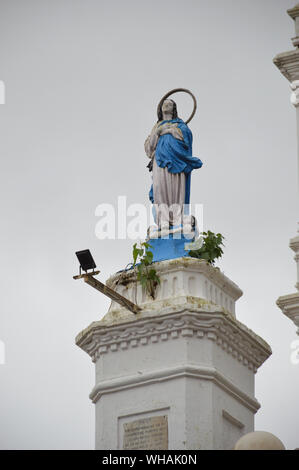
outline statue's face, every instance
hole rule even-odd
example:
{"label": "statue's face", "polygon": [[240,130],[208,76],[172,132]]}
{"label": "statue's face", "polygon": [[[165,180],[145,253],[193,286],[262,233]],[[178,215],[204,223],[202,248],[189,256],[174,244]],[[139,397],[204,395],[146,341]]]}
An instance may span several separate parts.
{"label": "statue's face", "polygon": [[173,105],[174,105],[172,101],[167,99],[163,101],[162,108],[162,113],[168,114],[172,114],[173,112]]}

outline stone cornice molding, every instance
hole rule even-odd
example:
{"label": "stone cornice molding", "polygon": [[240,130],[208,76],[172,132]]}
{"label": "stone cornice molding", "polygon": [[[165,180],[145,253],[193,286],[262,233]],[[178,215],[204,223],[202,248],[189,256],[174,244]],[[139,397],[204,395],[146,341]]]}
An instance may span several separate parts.
{"label": "stone cornice molding", "polygon": [[299,36],[294,36],[296,37],[291,38],[293,44],[295,48],[299,47]]}
{"label": "stone cornice molding", "polygon": [[296,254],[299,253],[299,235],[291,239],[289,245],[290,247]]}
{"label": "stone cornice molding", "polygon": [[240,322],[232,318],[224,312],[206,312],[202,310],[189,308],[178,312],[153,316],[116,325],[105,326],[100,322],[94,322],[76,337],[76,344],[89,354],[93,362],[97,361],[100,355],[130,348],[143,347],[150,343],[173,340],[183,336],[195,337],[199,340],[204,337],[215,342],[226,352],[255,372],[271,354],[271,348],[265,341],[246,327]]}
{"label": "stone cornice molding", "polygon": [[244,405],[251,411],[255,413],[260,407],[259,402],[246,394],[217,370],[213,367],[209,367],[193,365],[180,365],[182,366],[170,367],[165,369],[161,369],[149,372],[123,377],[114,378],[99,382],[93,389],[89,396],[91,400],[95,403],[100,399],[103,394],[106,394],[120,391],[124,389],[133,388],[154,383],[170,380],[182,377],[191,377],[204,380],[210,380]]}
{"label": "stone cornice molding", "polygon": [[287,10],[288,15],[293,19],[295,20],[299,15],[299,4],[296,4],[295,7],[292,8]]}
{"label": "stone cornice molding", "polygon": [[[212,266],[204,260],[202,260],[190,257],[183,257],[175,259],[162,261],[154,263],[154,266],[158,274],[169,273],[175,272],[181,270],[203,274],[213,282],[220,288],[226,291],[236,302],[243,294],[242,290],[237,285],[221,272],[219,268]],[[125,272],[121,271],[109,277],[106,283],[109,287],[113,287],[120,277],[123,285],[135,282],[137,270],[134,268]]]}
{"label": "stone cornice molding", "polygon": [[273,61],[274,63],[285,77],[291,82],[299,80],[299,50],[298,48],[291,51],[286,52],[276,55]]}
{"label": "stone cornice molding", "polygon": [[298,335],[299,333],[299,292],[295,293],[284,296],[279,297],[276,303],[278,306],[286,316],[292,320],[298,328],[297,333]]}

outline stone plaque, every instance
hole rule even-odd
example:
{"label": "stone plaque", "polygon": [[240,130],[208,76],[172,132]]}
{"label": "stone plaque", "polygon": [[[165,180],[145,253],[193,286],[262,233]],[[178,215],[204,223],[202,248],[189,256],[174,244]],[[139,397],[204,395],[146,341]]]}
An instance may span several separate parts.
{"label": "stone plaque", "polygon": [[154,417],[145,418],[129,422],[124,424],[123,449],[127,449],[148,450],[152,449],[157,450],[168,450],[168,416],[152,416]]}

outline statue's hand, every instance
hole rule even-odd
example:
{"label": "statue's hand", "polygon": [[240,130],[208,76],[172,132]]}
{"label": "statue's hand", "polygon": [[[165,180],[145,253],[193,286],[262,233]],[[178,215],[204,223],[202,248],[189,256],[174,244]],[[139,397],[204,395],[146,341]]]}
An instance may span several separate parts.
{"label": "statue's hand", "polygon": [[169,133],[175,138],[179,140],[183,140],[183,135],[181,129],[180,129],[176,126],[171,125],[169,126],[161,127],[160,130],[160,135],[164,135]]}
{"label": "statue's hand", "polygon": [[172,134],[176,139],[184,141],[183,140],[183,135],[181,129],[177,128],[173,128],[173,130]]}
{"label": "statue's hand", "polygon": [[150,135],[148,137],[145,142],[145,151],[148,157],[151,158],[152,158],[153,154],[155,151],[159,136],[157,129],[157,123],[153,128]]}

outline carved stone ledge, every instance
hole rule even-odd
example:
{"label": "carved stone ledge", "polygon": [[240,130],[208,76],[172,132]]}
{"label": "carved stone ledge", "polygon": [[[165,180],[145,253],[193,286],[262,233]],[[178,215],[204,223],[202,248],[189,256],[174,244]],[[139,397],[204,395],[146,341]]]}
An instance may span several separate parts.
{"label": "carved stone ledge", "polygon": [[153,317],[149,317],[118,325],[104,326],[99,322],[95,322],[76,337],[76,344],[90,355],[93,362],[97,361],[102,354],[130,348],[147,347],[148,344],[175,340],[179,338],[196,338],[200,340],[205,337],[219,345],[225,352],[255,372],[271,353],[271,349],[269,345],[244,325],[223,312],[208,312],[192,309],[168,314],[163,314]]}
{"label": "carved stone ledge", "polygon": [[294,46],[295,47],[299,47],[299,36],[296,36],[292,38],[291,39]]}
{"label": "carved stone ledge", "polygon": [[287,12],[291,18],[295,20],[298,16],[299,18],[299,4],[296,5],[292,8],[287,10]]}
{"label": "carved stone ledge", "polygon": [[90,395],[90,399],[95,403],[100,399],[102,395],[120,391],[126,389],[140,387],[153,383],[167,381],[180,377],[191,377],[204,380],[209,380],[217,385],[231,396],[244,405],[248,409],[254,413],[260,408],[259,402],[245,393],[232,382],[213,367],[197,366],[194,365],[190,366],[190,365],[181,366],[171,367],[141,374],[137,374],[130,376],[114,378],[99,382],[93,389]]}
{"label": "carved stone ledge", "polygon": [[286,52],[276,55],[273,61],[274,63],[285,77],[291,82],[299,80],[299,50],[298,48],[291,51]]}
{"label": "carved stone ledge", "polygon": [[[176,305],[184,305],[193,297],[196,301],[207,302],[211,305],[215,306],[217,305],[226,310],[235,318],[235,302],[241,297],[242,293],[241,289],[218,269],[212,266],[205,261],[189,257],[185,257],[153,263],[161,282],[157,289],[155,299],[150,298],[137,280],[136,268],[118,272],[107,280],[106,284],[131,301],[137,304],[144,309],[159,311],[167,305],[175,308]],[[104,317],[108,322],[111,318],[111,314],[116,315],[120,318],[127,315],[126,309],[115,302],[111,302],[108,314]]]}
{"label": "carved stone ledge", "polygon": [[277,303],[278,306],[287,317],[291,319],[298,328],[297,331],[298,336],[299,334],[299,292],[297,292],[297,293],[279,297],[276,303]]}
{"label": "carved stone ledge", "polygon": [[299,254],[299,235],[297,235],[297,236],[291,239],[289,245],[292,250],[297,254]]}

